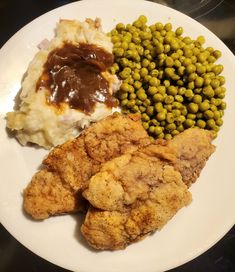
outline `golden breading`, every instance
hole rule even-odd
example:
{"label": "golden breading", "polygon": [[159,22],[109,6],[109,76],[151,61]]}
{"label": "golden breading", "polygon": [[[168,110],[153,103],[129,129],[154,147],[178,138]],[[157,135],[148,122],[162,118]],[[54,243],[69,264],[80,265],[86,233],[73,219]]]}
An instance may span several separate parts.
{"label": "golden breading", "polygon": [[86,216],[85,221],[81,228],[81,232],[92,247],[99,249],[112,249],[112,250],[124,248],[128,245],[141,239],[150,233],[160,228],[170,220],[179,209],[191,202],[191,195],[187,188],[199,175],[206,161],[213,152],[215,148],[211,143],[212,139],[210,132],[201,129],[193,128],[185,131],[170,141],[157,141],[157,143],[148,145],[128,154],[123,155],[105,163],[101,168],[99,172],[90,179],[87,189],[83,192],[83,196],[88,200],[93,207],[90,208]]}
{"label": "golden breading", "polygon": [[177,157],[176,161],[173,166],[181,173],[183,180],[188,187],[197,180],[200,174],[208,159],[215,150],[215,146],[211,143],[213,139],[212,133],[207,130],[196,128],[188,129],[174,137],[173,140],[166,142],[166,145],[171,149],[173,149]]}
{"label": "golden breading", "polygon": [[[143,128],[139,120],[116,113],[92,125],[83,132],[80,136],[61,145],[53,149],[49,154],[47,158],[43,161],[44,169],[35,174],[32,181],[27,187],[24,192],[24,210],[36,219],[43,219],[49,216],[66,212],[73,212],[79,209],[78,205],[72,204],[70,202],[77,203],[81,191],[85,188],[90,177],[99,171],[102,163],[107,161],[124,153],[134,151],[140,146],[145,146],[151,142],[146,132]],[[48,189],[48,193],[53,187],[54,195],[43,193],[45,185]],[[63,199],[60,207],[56,205],[58,198]],[[45,200],[48,205],[41,205]],[[46,173],[44,180],[43,173]],[[50,178],[46,178],[49,174]],[[40,208],[40,216],[38,211]],[[50,201],[47,200],[50,196]]]}
{"label": "golden breading", "polygon": [[[133,205],[126,207],[125,211],[111,211],[96,209],[91,206],[87,213],[84,224],[81,227],[81,232],[91,246],[97,249],[107,249],[115,250],[124,248],[130,244],[139,240],[154,231],[163,227],[175,214],[178,210],[191,202],[191,195],[186,186],[183,182],[180,173],[174,170],[173,166],[163,166],[162,164],[163,180],[156,186],[150,186],[144,199],[139,200]],[[146,176],[146,181],[149,179]]]}

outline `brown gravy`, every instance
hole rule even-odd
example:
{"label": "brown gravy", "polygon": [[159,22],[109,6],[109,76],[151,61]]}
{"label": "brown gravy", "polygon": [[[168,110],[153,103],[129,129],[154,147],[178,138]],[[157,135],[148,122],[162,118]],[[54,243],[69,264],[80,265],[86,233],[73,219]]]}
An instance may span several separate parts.
{"label": "brown gravy", "polygon": [[46,88],[51,92],[47,102],[54,105],[59,106],[63,103],[68,103],[71,108],[80,110],[88,115],[94,112],[96,102],[100,102],[105,104],[109,107],[113,107],[117,106],[117,100],[109,93],[109,82],[100,74],[108,69],[113,63],[113,55],[98,46],[89,44],[80,44],[77,46],[66,42],[63,47],[53,50],[48,56],[47,61],[44,65],[44,70],[37,83],[37,91],[42,87]]}

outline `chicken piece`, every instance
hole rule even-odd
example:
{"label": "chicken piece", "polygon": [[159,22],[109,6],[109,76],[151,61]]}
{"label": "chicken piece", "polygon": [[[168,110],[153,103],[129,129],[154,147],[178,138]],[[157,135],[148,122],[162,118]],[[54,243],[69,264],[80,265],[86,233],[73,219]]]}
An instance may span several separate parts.
{"label": "chicken piece", "polygon": [[173,149],[177,158],[176,162],[174,164],[175,169],[181,173],[183,180],[188,187],[190,187],[192,183],[196,181],[200,174],[208,159],[215,150],[215,146],[212,143],[213,137],[211,132],[207,130],[196,128],[188,129],[174,137],[171,141],[167,141],[166,144],[170,149]]}
{"label": "chicken piece", "polygon": [[162,142],[162,145],[158,144],[152,144],[142,148],[132,153],[121,156],[110,161],[103,165],[100,171],[90,179],[87,189],[83,192],[83,196],[95,207],[100,209],[112,211],[124,211],[126,207],[138,201],[147,199],[149,190],[153,187],[164,181],[163,170],[163,165],[172,165],[181,175],[183,180],[187,186],[196,180],[200,173],[208,158],[214,150],[214,147],[211,143],[212,138],[210,132],[202,129],[192,128],[187,130],[176,137],[172,140],[167,142]]}
{"label": "chicken piece", "polygon": [[52,215],[77,211],[80,209],[81,195],[81,191],[85,188],[90,177],[99,171],[101,164],[124,153],[133,151],[142,146],[148,145],[150,140],[146,132],[139,121],[133,116],[129,117],[116,113],[92,125],[83,132],[80,136],[61,145],[53,149],[48,156],[43,162],[43,169],[36,173],[30,183],[24,191],[23,195],[24,199],[23,205],[26,212],[31,215],[34,219],[44,219]]}
{"label": "chicken piece", "polygon": [[50,172],[45,168],[34,175],[30,184],[24,192],[24,207],[26,211],[30,214],[36,219],[43,219],[48,217],[48,215],[52,214],[56,211],[61,214],[69,211],[84,210],[86,203],[85,199],[80,197],[75,197],[76,193],[72,190],[70,188],[66,188],[60,178],[56,173]]}
{"label": "chicken piece", "polygon": [[216,148],[211,144],[212,138],[209,131],[193,128],[182,133],[170,141],[157,141],[157,144],[151,144],[136,151],[116,158],[104,164],[99,172],[91,178],[88,187],[82,194],[92,205],[87,214],[84,223],[81,228],[81,232],[92,247],[99,249],[112,249],[112,250],[124,248],[128,245],[141,239],[151,232],[164,226],[175,214],[182,207],[189,204],[191,200],[191,195],[188,189],[188,185],[195,181],[203,167],[206,161]]}
{"label": "chicken piece", "polygon": [[[150,163],[148,169],[150,173],[148,176],[147,171],[142,179],[144,179],[148,185],[149,188],[141,198],[136,201],[134,205],[127,205],[125,209],[121,208],[124,211],[110,211],[97,209],[91,206],[87,213],[84,224],[81,227],[81,232],[91,246],[97,249],[104,249],[115,250],[124,248],[130,244],[142,239],[147,235],[162,228],[176,213],[180,209],[191,202],[191,195],[183,181],[179,172],[174,170],[173,166],[165,165],[164,162],[159,161],[160,167],[156,165],[159,163]],[[158,172],[160,170],[161,174],[156,174],[158,179],[159,180],[152,179],[155,167]],[[137,168],[133,170],[133,177],[139,175]]]}
{"label": "chicken piece", "polygon": [[124,211],[132,204],[136,205],[137,201],[144,201],[149,199],[149,192],[155,187],[161,186],[165,181],[165,167],[173,163],[177,159],[167,146],[153,145],[148,145],[148,146],[132,153],[122,155],[104,164],[98,173],[90,179],[87,189],[83,192],[83,196],[95,207],[100,209],[112,211]]}

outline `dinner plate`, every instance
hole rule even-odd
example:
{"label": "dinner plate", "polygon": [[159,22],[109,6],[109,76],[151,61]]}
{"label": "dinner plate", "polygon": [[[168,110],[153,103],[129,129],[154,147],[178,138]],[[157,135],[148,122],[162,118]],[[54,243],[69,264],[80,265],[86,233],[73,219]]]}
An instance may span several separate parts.
{"label": "dinner plate", "polygon": [[[152,272],[167,270],[182,264],[196,257],[204,252],[219,240],[233,225],[235,221],[235,199],[234,164],[233,159],[235,152],[235,90],[235,60],[234,56],[221,40],[199,23],[176,10],[157,4],[140,0],[131,1],[121,0],[117,1],[113,0],[86,0],[65,5],[41,16],[27,25],[15,34],[0,50],[0,142],[1,146],[0,157],[0,220],[5,227],[16,239],[33,252],[45,259],[55,264],[73,271],[86,272],[111,272],[130,271],[141,272],[145,271]],[[141,14],[147,15],[150,24],[159,21],[164,23],[171,22],[174,27],[183,26],[185,35],[195,38],[202,34],[206,39],[206,44],[220,50],[223,54],[218,63],[223,63],[227,89],[226,100],[228,105],[224,117],[224,124],[215,142],[217,149],[207,163],[198,180],[190,189],[193,196],[193,202],[187,207],[180,210],[172,220],[161,230],[156,232],[140,242],[131,245],[124,250],[114,251],[96,251],[91,249],[82,238],[79,229],[83,218],[78,215],[66,215],[54,217],[40,222],[33,221],[22,212],[22,192],[39,166],[43,157],[48,153],[44,150],[31,147],[22,147],[14,138],[9,136],[6,131],[5,113],[13,109],[15,97],[20,88],[20,83],[30,61],[38,50],[37,45],[45,38],[49,39],[53,37],[55,25],[62,18],[83,20],[88,17],[92,18],[101,17],[104,31],[110,31],[118,22],[131,23]]]}

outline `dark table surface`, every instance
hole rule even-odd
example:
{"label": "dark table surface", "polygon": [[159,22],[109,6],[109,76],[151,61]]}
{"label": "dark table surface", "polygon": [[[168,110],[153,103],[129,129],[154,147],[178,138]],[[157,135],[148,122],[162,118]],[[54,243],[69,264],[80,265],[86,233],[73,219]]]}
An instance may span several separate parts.
{"label": "dark table surface", "polygon": [[[230,49],[235,54],[235,0],[229,0],[175,0],[163,1],[159,0],[157,2],[166,4],[187,14],[195,19],[204,25],[217,35]],[[63,0],[0,0],[0,47],[17,31],[26,24],[35,18],[46,12],[55,8],[73,1]],[[69,272],[67,270],[60,268],[48,262],[37,256],[28,250],[13,238],[4,228],[0,223],[0,272],[14,272],[18,271],[29,272]],[[235,271],[235,227],[233,227],[220,241],[205,253],[193,260],[177,268],[170,270],[170,272],[208,272],[212,271],[219,272],[229,272]]]}

